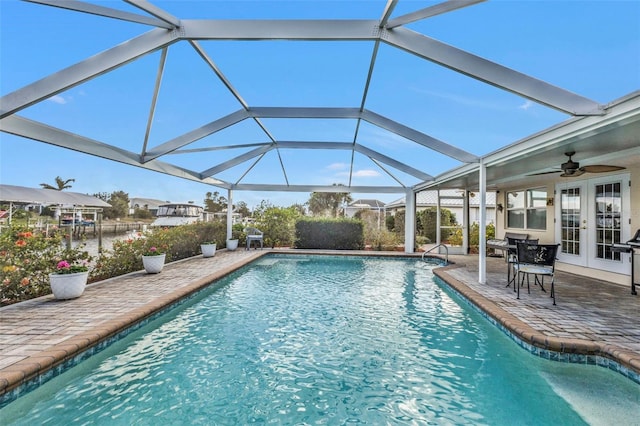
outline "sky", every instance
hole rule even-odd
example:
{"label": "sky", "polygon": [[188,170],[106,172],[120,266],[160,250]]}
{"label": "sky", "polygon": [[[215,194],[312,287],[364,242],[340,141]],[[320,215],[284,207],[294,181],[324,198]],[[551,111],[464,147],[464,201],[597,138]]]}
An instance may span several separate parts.
{"label": "sky", "polygon": [[[494,0],[409,24],[407,28],[604,104],[640,89],[640,1],[504,1]],[[467,77],[381,43],[364,107],[475,155],[482,156],[570,118],[568,115]],[[199,43],[249,106],[360,107],[373,47],[373,42],[203,41]],[[0,97],[5,95],[152,29],[148,26],[14,0],[0,0]],[[207,191],[227,196],[227,190],[110,161],[0,132],[0,183],[32,187],[54,183],[55,178],[76,179],[70,190],[90,194],[123,190],[133,197],[202,204]],[[21,111],[17,114],[134,152],[141,151],[160,55],[157,51]],[[170,46],[149,140],[152,147],[242,108],[239,103],[185,41]],[[180,19],[380,19],[385,0],[275,1],[150,1]],[[230,182],[320,185],[349,182],[350,151],[281,150],[269,152],[254,166],[246,162],[216,176]],[[365,122],[358,129],[358,143],[434,176],[461,165],[456,161]],[[355,120],[304,120],[262,119],[264,125],[277,140],[353,142],[356,125]],[[359,154],[354,157],[353,185],[416,185],[419,179],[377,164]],[[254,121],[247,120],[185,147],[189,149],[268,142],[265,134]],[[199,172],[252,149],[234,149],[170,155],[167,161]],[[264,199],[279,207],[308,201],[310,193],[250,192],[235,191],[232,198],[254,208]],[[435,4],[428,1],[399,0],[392,18]],[[145,13],[127,3],[113,0],[90,3],[140,14]],[[374,198],[388,203],[402,196],[398,194],[352,194],[353,198]]]}

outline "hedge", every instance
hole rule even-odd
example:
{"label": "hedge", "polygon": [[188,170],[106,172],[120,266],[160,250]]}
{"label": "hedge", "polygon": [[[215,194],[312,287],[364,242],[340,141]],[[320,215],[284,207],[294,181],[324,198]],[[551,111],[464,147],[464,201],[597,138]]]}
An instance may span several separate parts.
{"label": "hedge", "polygon": [[364,229],[363,224],[360,220],[350,219],[312,218],[304,218],[297,221],[295,225],[295,247],[303,249],[328,249],[351,250],[360,250],[364,249]]}

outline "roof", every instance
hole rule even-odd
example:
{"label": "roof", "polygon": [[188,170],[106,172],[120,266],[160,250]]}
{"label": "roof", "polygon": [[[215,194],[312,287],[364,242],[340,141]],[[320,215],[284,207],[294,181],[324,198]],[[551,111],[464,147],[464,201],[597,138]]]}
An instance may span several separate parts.
{"label": "roof", "polygon": [[133,206],[137,205],[142,206],[146,206],[151,209],[156,209],[160,205],[166,204],[169,203],[165,200],[162,200],[146,198],[141,198],[135,197],[137,198],[130,198],[130,205]]}
{"label": "roof", "polygon": [[[451,190],[440,190],[441,205],[449,207],[463,206],[463,200],[461,191]],[[423,191],[416,193],[416,207],[437,206],[438,191],[433,190],[429,191]],[[387,209],[398,208],[402,208],[406,206],[405,198],[403,197],[387,204]],[[496,203],[496,192],[486,192],[486,207],[494,207]],[[469,196],[469,206],[479,206],[480,202],[480,198],[477,193],[471,193],[475,196]]]}
{"label": "roof", "polygon": [[372,199],[358,199],[348,204],[349,209],[350,208],[376,208],[376,209],[385,207],[385,203],[382,202],[378,200]]}
{"label": "roof", "polygon": [[[251,8],[220,7],[219,2],[199,2],[195,10],[189,2],[156,0],[140,2],[108,2],[107,7],[87,2],[64,2],[60,9],[36,2],[11,6],[6,22],[20,22],[12,43],[26,43],[30,20],[33,8],[48,8],[51,24],[74,29],[73,20],[92,23],[103,35],[118,34],[118,40],[109,39],[88,53],[75,53],[76,44],[98,44],[98,37],[85,43],[59,43],[60,56],[75,59],[66,68],[52,70],[39,80],[18,85],[0,98],[1,132],[189,180],[233,190],[270,191],[381,193],[404,193],[437,185],[478,189],[477,169],[482,161],[490,185],[557,168],[568,150],[576,151],[575,160],[587,165],[600,160],[632,164],[640,159],[640,93],[623,91],[622,97],[597,100],[595,89],[620,82],[613,72],[636,72],[637,61],[626,67],[608,63],[612,73],[595,72],[594,84],[569,89],[575,79],[559,72],[589,74],[591,68],[577,64],[570,71],[559,65],[562,54],[553,55],[537,46],[543,15],[545,35],[564,26],[555,2],[513,2],[449,1],[420,8],[420,3],[401,0],[354,2],[305,2],[299,13],[303,18],[282,18],[287,5],[303,2],[258,2]],[[125,139],[109,138],[113,114],[98,115],[100,126],[84,126],[79,105],[72,120],[54,120],[41,103],[86,86],[100,88],[93,102],[111,102],[111,112],[120,109],[122,92],[145,105]],[[473,128],[460,129],[460,116],[466,121],[477,115],[493,120],[496,137],[466,147],[458,142],[457,133],[474,133]],[[508,110],[488,104],[472,111],[468,104],[484,103],[484,97],[466,100],[467,90],[479,88],[478,93],[498,93],[515,106]],[[518,110],[528,110],[532,104],[540,109],[521,120],[520,135],[502,135],[502,129]],[[329,165],[344,165],[338,186],[317,179]],[[477,47],[468,31],[495,31],[495,43]],[[415,92],[418,108],[407,108],[397,97],[398,91]],[[438,75],[451,72],[459,79],[441,93]],[[504,23],[527,27],[530,40],[526,48],[517,28],[497,28]],[[614,40],[616,49],[602,48],[599,53],[637,45],[638,40]],[[598,40],[625,26],[615,22],[595,34]],[[131,74],[126,87],[111,87],[117,73]],[[298,101],[283,104],[279,92],[296,92]],[[460,105],[455,114],[439,114],[445,102]],[[287,132],[295,121],[307,123],[303,134]],[[565,2],[574,13],[589,7],[583,2]],[[310,69],[300,68],[299,57],[315,60]],[[478,16],[472,28],[458,29],[471,16]],[[447,122],[451,129],[444,138],[438,122]],[[366,179],[374,173],[385,178],[374,185]],[[566,37],[548,50],[552,52],[571,41]],[[301,149],[318,154],[301,160]],[[608,2],[606,8],[620,7],[628,2]],[[358,11],[344,11],[347,4],[357,5]],[[278,172],[269,182],[263,177],[274,170]],[[585,40],[594,32],[586,31],[576,40]],[[331,46],[331,50],[316,50],[319,43]],[[197,84],[197,89],[187,90],[186,81]],[[175,98],[168,96],[167,87],[174,87]],[[637,80],[625,79],[635,91]],[[530,18],[522,9],[537,13]],[[517,65],[501,65],[506,60]]]}
{"label": "roof", "polygon": [[10,202],[18,204],[35,204],[56,205],[86,207],[111,207],[111,205],[98,198],[88,195],[74,192],[32,188],[17,186],[0,184],[0,201],[5,202]]}

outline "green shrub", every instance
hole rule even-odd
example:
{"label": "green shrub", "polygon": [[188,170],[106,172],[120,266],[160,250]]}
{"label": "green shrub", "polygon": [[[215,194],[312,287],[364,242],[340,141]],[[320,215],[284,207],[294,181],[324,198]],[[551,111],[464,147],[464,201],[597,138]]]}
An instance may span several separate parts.
{"label": "green shrub", "polygon": [[268,247],[290,247],[294,245],[296,230],[295,231],[296,220],[301,217],[299,210],[294,206],[284,208],[280,207],[272,207],[270,206],[261,211],[257,217],[254,226],[259,229],[264,233],[264,244]]}
{"label": "green shrub", "polygon": [[155,247],[161,252],[166,253],[165,263],[194,256],[201,253],[200,244],[204,242],[215,242],[219,244],[226,239],[226,225],[222,222],[208,222],[191,224],[168,228],[156,229],[150,232],[138,233],[134,238],[114,241],[112,250],[107,250],[99,256],[95,265],[90,274],[89,282],[97,281],[143,269],[142,256],[151,246]]}
{"label": "green shrub", "polygon": [[297,221],[295,225],[295,247],[309,249],[339,249],[356,250],[364,248],[364,243],[363,222],[353,219],[305,218]]}
{"label": "green shrub", "polygon": [[[469,247],[471,253],[478,253],[479,243],[479,224],[475,222],[471,224],[469,232]],[[463,234],[462,228],[458,227],[450,236],[448,241],[450,245],[457,246],[462,246]],[[486,235],[487,239],[495,238],[495,225],[492,223],[486,226]]]}
{"label": "green shrub", "polygon": [[386,250],[384,251],[394,250],[399,245],[403,243],[403,241],[396,232],[392,232],[385,229],[380,229],[378,230],[374,230],[368,234],[366,241],[368,245],[370,245],[372,249],[377,250]]}

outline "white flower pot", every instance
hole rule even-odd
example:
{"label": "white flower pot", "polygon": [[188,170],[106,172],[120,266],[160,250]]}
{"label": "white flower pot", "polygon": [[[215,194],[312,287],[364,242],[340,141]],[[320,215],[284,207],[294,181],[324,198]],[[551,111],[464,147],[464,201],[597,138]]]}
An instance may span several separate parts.
{"label": "white flower pot", "polygon": [[201,250],[203,257],[211,257],[215,256],[216,248],[216,244],[201,244]]}
{"label": "white flower pot", "polygon": [[50,284],[53,294],[56,299],[69,299],[76,298],[82,295],[85,289],[89,272],[77,272],[79,273],[65,274],[49,274]]}
{"label": "white flower pot", "polygon": [[233,251],[237,249],[238,245],[238,239],[227,239],[226,242],[226,246],[228,250]]}
{"label": "white flower pot", "polygon": [[162,255],[142,256],[143,264],[144,268],[147,273],[160,273],[162,270],[165,262],[165,258],[166,254],[160,254]]}

